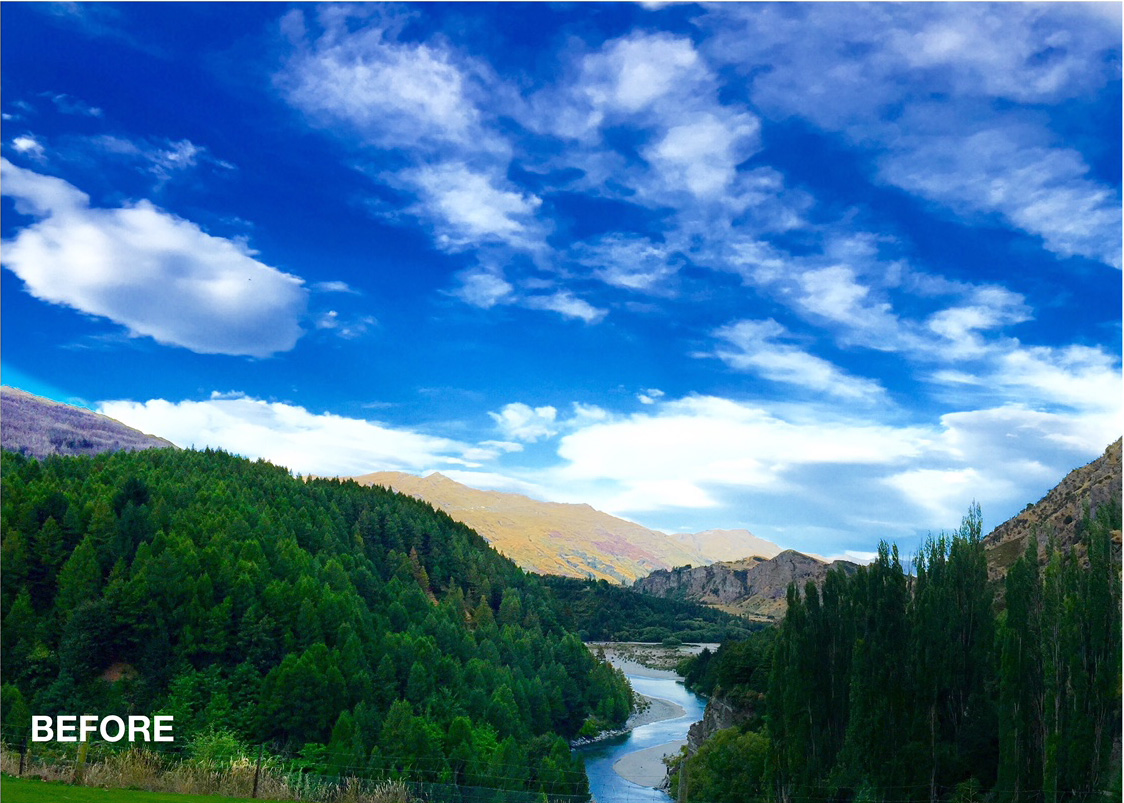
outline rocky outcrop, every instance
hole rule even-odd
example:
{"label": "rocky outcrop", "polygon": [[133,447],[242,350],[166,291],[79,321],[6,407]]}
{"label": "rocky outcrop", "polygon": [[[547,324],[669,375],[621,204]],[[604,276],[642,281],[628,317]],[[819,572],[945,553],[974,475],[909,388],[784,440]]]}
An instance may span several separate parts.
{"label": "rocky outcrop", "polygon": [[[1103,505],[1120,499],[1122,478],[1121,467],[1121,439],[1108,446],[1102,457],[1070,472],[1060,483],[1035,504],[1029,505],[1018,515],[995,528],[983,541],[987,557],[989,576],[994,582],[1002,579],[1010,567],[1026,551],[1029,537],[1037,537],[1041,556],[1045,559],[1044,548],[1052,534],[1059,549],[1067,552],[1079,542],[1079,526],[1087,505],[1092,515]],[[1113,537],[1119,549],[1121,535],[1118,529]]]}
{"label": "rocky outcrop", "polygon": [[116,420],[89,410],[49,400],[12,387],[0,387],[0,444],[4,449],[39,458],[55,455],[91,455],[109,451],[132,451],[153,448],[177,448],[170,441],[140,432]]}
{"label": "rocky outcrop", "polygon": [[830,570],[838,568],[849,574],[857,570],[858,565],[845,561],[826,562],[792,550],[787,550],[768,560],[758,557],[700,567],[682,567],[666,571],[657,571],[637,581],[634,586],[637,590],[654,596],[698,602],[757,619],[776,619],[783,615],[788,585],[793,582],[802,587],[809,581],[822,582]]}
{"label": "rocky outcrop", "polygon": [[703,742],[719,730],[737,726],[753,718],[755,714],[754,709],[743,706],[735,706],[724,698],[716,695],[708,700],[703,719],[691,725],[688,732],[688,748],[691,753],[696,752]]}

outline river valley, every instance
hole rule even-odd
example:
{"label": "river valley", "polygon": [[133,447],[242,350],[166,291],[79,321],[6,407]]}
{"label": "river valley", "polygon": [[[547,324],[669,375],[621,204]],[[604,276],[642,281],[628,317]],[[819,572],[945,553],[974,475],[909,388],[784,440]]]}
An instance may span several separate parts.
{"label": "river valley", "polygon": [[592,796],[599,803],[668,803],[672,798],[658,787],[663,781],[666,772],[661,757],[675,754],[685,742],[690,725],[702,719],[707,701],[686,689],[680,678],[671,671],[650,669],[610,654],[610,661],[623,669],[635,691],[653,700],[649,710],[652,715],[667,717],[640,725],[626,734],[582,748],[578,752],[584,757]]}

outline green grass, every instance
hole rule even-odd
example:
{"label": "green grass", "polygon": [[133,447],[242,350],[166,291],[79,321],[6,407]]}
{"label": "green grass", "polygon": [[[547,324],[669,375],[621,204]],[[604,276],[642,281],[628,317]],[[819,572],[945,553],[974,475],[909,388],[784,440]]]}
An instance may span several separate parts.
{"label": "green grass", "polygon": [[243,803],[243,799],[209,795],[186,795],[123,789],[107,789],[71,786],[66,784],[3,775],[0,779],[0,790],[4,803]]}

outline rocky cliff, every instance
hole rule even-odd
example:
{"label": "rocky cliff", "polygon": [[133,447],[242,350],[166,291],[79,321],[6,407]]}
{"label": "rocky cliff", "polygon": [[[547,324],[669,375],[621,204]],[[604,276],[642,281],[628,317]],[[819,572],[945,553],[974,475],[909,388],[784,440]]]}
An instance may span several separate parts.
{"label": "rocky cliff", "polygon": [[[1092,515],[1104,504],[1120,500],[1122,479],[1121,466],[1121,439],[1107,447],[1103,455],[1092,462],[1072,471],[1037,503],[1029,505],[1018,515],[995,528],[984,540],[988,563],[989,577],[993,580],[1001,579],[1012,564],[1025,552],[1030,535],[1037,538],[1042,556],[1048,539],[1052,534],[1060,550],[1069,551],[1079,540],[1078,528],[1087,507]],[[1118,529],[1113,538],[1119,548],[1121,537]]]}
{"label": "rocky cliff", "polygon": [[656,596],[705,603],[755,620],[774,620],[783,615],[788,584],[795,582],[801,587],[809,581],[822,582],[828,571],[838,568],[852,574],[859,566],[846,561],[826,562],[792,550],[787,550],[770,559],[755,557],[740,561],[716,563],[708,566],[675,568],[669,571],[657,571],[637,581],[634,586],[639,591]]}

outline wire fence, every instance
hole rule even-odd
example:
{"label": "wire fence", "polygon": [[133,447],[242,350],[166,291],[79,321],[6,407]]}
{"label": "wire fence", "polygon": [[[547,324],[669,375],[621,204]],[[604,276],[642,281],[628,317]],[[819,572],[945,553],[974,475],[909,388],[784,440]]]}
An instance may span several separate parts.
{"label": "wire fence", "polygon": [[[80,785],[113,788],[135,788],[155,792],[223,795],[228,797],[312,803],[590,803],[592,797],[525,788],[533,784],[525,766],[481,761],[453,762],[446,758],[382,755],[363,763],[310,759],[307,755],[284,751],[265,751],[263,747],[218,759],[193,756],[191,745],[179,743],[140,746],[97,741],[73,743],[44,742],[16,745],[0,739],[0,770],[5,774]],[[691,792],[689,783],[673,786],[667,793],[626,783],[613,798],[595,803],[650,803],[655,800],[674,800],[683,803],[712,803]],[[868,798],[879,803],[923,803],[930,798],[912,785],[883,788]],[[804,792],[776,795],[786,803],[823,803],[836,798],[840,790],[831,785],[813,785]],[[1119,797],[1110,791],[1084,790],[1048,790],[1060,800],[1106,803]],[[559,770],[553,773],[554,783],[571,787],[576,782],[585,783],[585,774]],[[1046,790],[1022,789],[1006,796],[1029,803],[1047,799]],[[992,790],[978,800],[1004,797],[1001,790]]]}
{"label": "wire fence", "polygon": [[[225,795],[231,797],[314,803],[587,803],[589,796],[527,788],[529,779],[524,767],[489,763],[470,768],[453,766],[445,759],[386,756],[363,764],[343,762],[314,762],[298,754],[266,752],[259,747],[256,756],[243,753],[220,759],[194,757],[183,744],[128,746],[95,741],[63,744],[52,742],[12,745],[5,741],[0,742],[0,771],[10,775],[89,786],[142,789],[154,792]],[[556,772],[554,783],[571,787],[578,773]]]}

